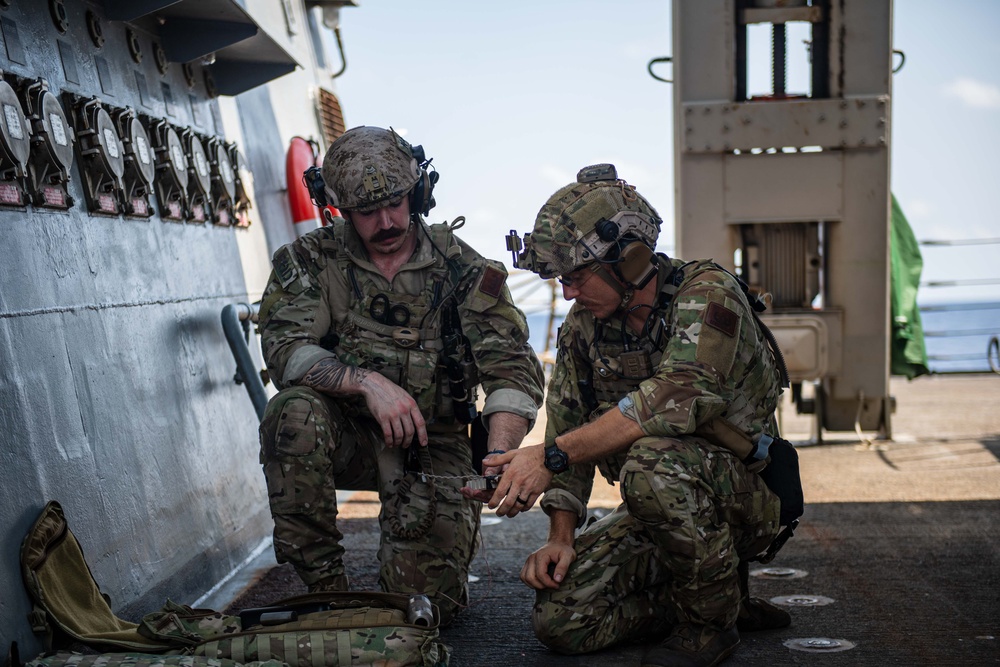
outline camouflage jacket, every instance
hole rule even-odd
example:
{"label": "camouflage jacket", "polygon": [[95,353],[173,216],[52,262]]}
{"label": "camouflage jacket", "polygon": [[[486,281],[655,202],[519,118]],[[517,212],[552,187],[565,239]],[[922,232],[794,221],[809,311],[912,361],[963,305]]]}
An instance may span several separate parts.
{"label": "camouflage jacket", "polygon": [[[528,331],[524,315],[512,302],[503,265],[484,258],[452,234],[451,225],[418,223],[416,250],[389,283],[371,262],[352,226],[340,218],[332,226],[320,228],[279,249],[273,257],[273,271],[261,302],[259,324],[264,359],[278,388],[295,385],[318,360],[334,357],[347,364],[378,371],[411,393],[429,424],[455,426],[447,376],[443,364],[442,318],[452,297],[456,300],[460,324],[474,359],[474,373],[466,382],[469,389],[480,383],[487,395],[483,415],[499,411],[514,413],[533,421],[542,398],[541,366],[527,341]],[[420,339],[415,345],[398,338],[403,328]],[[356,399],[358,409],[364,411],[363,402]]]}
{"label": "camouflage jacket", "polygon": [[[781,380],[771,351],[756,322],[746,297],[734,277],[710,260],[686,263],[661,257],[658,278],[659,302],[648,320],[648,336],[629,331],[623,340],[623,319],[617,315],[598,322],[588,310],[574,304],[559,331],[557,357],[546,400],[546,444],[552,444],[558,435],[594,419],[616,406],[627,394],[634,402],[636,419],[645,435],[671,437],[697,433],[698,427],[716,417],[724,417],[752,438],[765,430],[776,435],[774,417],[781,389]],[[627,452],[622,451],[597,463],[577,464],[553,478],[553,485],[541,503],[544,510],[562,509],[576,512],[582,522],[592,487],[595,464],[611,484],[617,481]],[[629,373],[628,359],[648,353],[648,373]],[[675,276],[679,282],[671,299]],[[635,376],[649,374],[644,380]]]}

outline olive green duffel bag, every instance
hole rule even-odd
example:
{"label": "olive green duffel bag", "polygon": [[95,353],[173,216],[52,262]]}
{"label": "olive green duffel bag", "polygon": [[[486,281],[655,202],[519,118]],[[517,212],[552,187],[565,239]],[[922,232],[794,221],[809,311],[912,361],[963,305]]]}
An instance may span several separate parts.
{"label": "olive green duffel bag", "polygon": [[66,648],[75,641],[105,653],[101,656],[61,653],[37,658],[32,667],[227,667],[268,662],[270,667],[346,667],[350,665],[369,665],[438,667],[448,665],[451,650],[439,640],[439,612],[425,596],[369,592],[339,592],[307,594],[279,601],[268,608],[247,610],[236,616],[167,601],[163,609],[146,615],[138,625],[116,617],[94,578],[58,502],[48,503],[24,540],[21,550],[22,577],[35,607],[29,616],[34,632],[44,637],[48,652]]}

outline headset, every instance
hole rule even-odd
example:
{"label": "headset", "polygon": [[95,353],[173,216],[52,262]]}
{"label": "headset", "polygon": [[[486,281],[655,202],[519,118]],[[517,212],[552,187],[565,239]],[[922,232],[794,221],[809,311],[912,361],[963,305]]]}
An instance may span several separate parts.
{"label": "headset", "polygon": [[[659,220],[651,220],[648,216],[632,210],[622,210],[609,219],[599,220],[595,226],[596,240],[592,237],[581,241],[585,249],[599,262],[611,265],[616,275],[631,289],[642,289],[657,273],[653,251],[639,235],[622,230],[638,228],[649,238],[655,239],[658,235]],[[630,186],[619,180],[615,166],[609,162],[583,167],[577,174],[577,183],[588,183],[604,181],[621,183],[623,197],[628,198],[625,194],[625,188]]]}
{"label": "headset", "polygon": [[626,241],[621,247],[619,255],[620,262],[615,265],[615,270],[626,283],[634,285],[636,289],[642,289],[657,274],[657,267],[653,260],[654,252],[640,239],[633,237],[632,241]]}
{"label": "headset", "polygon": [[[411,215],[427,216],[429,212],[436,204],[433,194],[433,189],[439,178],[439,173],[435,170],[428,171],[433,159],[426,158],[424,148],[420,145],[412,146],[396,135],[398,145],[415,161],[418,174],[417,179],[409,194],[409,204]],[[330,199],[327,194],[321,167],[311,166],[303,172],[303,181],[313,203],[321,209],[331,204]]]}
{"label": "headset", "polygon": [[590,243],[583,242],[587,251],[602,264],[609,264],[618,277],[630,287],[636,289],[642,289],[656,274],[657,270],[654,260],[654,251],[637,235],[630,232],[622,233],[622,228],[639,227],[645,228],[646,234],[655,237],[655,225],[645,215],[629,210],[617,212],[612,218],[599,221],[595,227],[596,240],[592,238]]}
{"label": "headset", "polygon": [[314,205],[321,209],[329,205],[329,200],[326,193],[324,179],[322,175],[321,167],[315,166],[310,166],[303,172],[303,182],[307,190]]}
{"label": "headset", "polygon": [[411,214],[418,214],[422,216],[427,216],[429,212],[436,204],[433,194],[433,189],[439,178],[439,174],[436,170],[428,171],[431,166],[432,159],[425,158],[425,151],[421,145],[414,146],[406,144],[409,148],[410,155],[417,162],[418,178],[409,195],[409,202]]}

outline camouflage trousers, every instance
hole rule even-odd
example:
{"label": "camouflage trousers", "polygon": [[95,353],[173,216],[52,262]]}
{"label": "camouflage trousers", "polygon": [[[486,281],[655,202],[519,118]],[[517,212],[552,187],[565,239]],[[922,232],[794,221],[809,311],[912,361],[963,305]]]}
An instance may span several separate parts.
{"label": "camouflage trousers", "polygon": [[663,637],[676,621],[709,624],[725,629],[735,625],[742,594],[737,569],[739,561],[762,552],[778,532],[779,502],[762,481],[728,451],[694,437],[672,438],[644,438],[636,442],[630,449],[620,477],[623,504],[602,519],[589,525],[575,540],[576,557],[559,589],[539,591],[532,615],[536,637],[555,651],[574,654],[593,651],[626,641]]}
{"label": "camouflage trousers", "polygon": [[[281,390],[268,404],[260,428],[261,456],[274,524],[274,548],[278,563],[290,562],[310,589],[340,588],[346,580],[343,562],[342,532],[337,528],[337,489],[378,491],[380,502],[380,587],[387,592],[428,594],[441,611],[442,621],[447,624],[468,600],[468,570],[478,544],[480,504],[460,496],[461,480],[422,480],[416,473],[403,474],[407,449],[385,447],[378,424],[337,400],[301,386]],[[466,432],[430,433],[427,450],[434,475],[473,476],[470,441]]]}

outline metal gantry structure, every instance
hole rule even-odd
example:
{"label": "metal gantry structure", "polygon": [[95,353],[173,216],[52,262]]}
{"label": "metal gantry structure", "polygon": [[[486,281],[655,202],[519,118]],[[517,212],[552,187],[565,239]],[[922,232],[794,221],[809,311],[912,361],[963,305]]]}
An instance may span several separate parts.
{"label": "metal gantry structure", "polygon": [[[766,320],[785,354],[798,412],[815,414],[819,429],[834,431],[866,430],[891,438],[892,399],[889,394],[890,344],[890,175],[892,47],[892,0],[698,0],[673,3],[674,166],[678,255],[687,258],[709,257],[739,274],[754,289],[772,296]],[[789,90],[786,63],[793,54],[787,36],[793,28],[804,31],[809,50],[797,52],[810,76],[805,90]],[[762,29],[771,36],[770,50],[756,50],[751,38]],[[751,79],[760,69],[771,69],[771,85],[763,89]],[[811,399],[801,390],[807,386],[816,389]]]}

